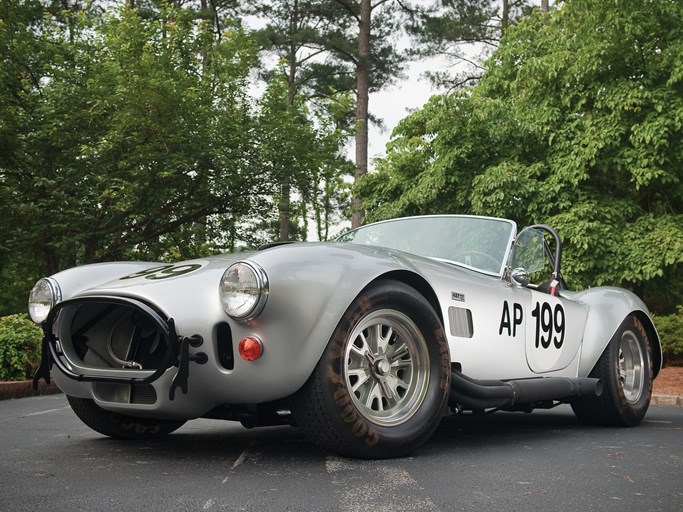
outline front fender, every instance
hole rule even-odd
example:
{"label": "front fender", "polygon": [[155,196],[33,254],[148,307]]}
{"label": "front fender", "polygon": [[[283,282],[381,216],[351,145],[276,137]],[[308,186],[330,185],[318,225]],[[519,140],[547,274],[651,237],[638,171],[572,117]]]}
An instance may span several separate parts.
{"label": "front fender", "polygon": [[346,310],[367,285],[386,273],[399,270],[412,270],[410,264],[399,256],[393,257],[384,250],[369,247],[341,244],[337,246],[309,244],[278,247],[252,254],[249,259],[259,264],[266,272],[270,281],[270,292],[263,314],[248,325],[231,322],[235,340],[254,333],[261,338],[266,346],[262,360],[256,364],[235,361],[245,376],[252,372],[255,379],[258,367],[264,365],[268,372],[259,374],[258,379],[268,391],[258,401],[272,400],[292,394],[304,384],[313,371],[330,338]]}
{"label": "front fender", "polygon": [[89,264],[71,268],[57,273],[51,276],[58,282],[62,295],[62,300],[68,300],[83,291],[106,282],[120,277],[125,275],[155,267],[160,263],[148,262],[113,262],[111,263],[101,263]]}
{"label": "front fender", "polygon": [[653,369],[653,378],[657,376],[661,368],[662,358],[661,341],[645,304],[634,294],[624,289],[613,287],[597,287],[580,292],[562,292],[570,299],[585,304],[588,308],[589,313],[586,321],[578,373],[579,377],[585,377],[590,373],[624,319],[630,314],[634,314],[641,322],[646,331],[652,347]]}

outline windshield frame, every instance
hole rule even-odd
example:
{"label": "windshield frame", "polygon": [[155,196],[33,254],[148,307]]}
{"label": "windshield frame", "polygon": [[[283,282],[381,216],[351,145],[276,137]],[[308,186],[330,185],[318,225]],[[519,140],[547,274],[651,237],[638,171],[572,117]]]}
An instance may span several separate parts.
{"label": "windshield frame", "polygon": [[[514,241],[517,235],[517,224],[511,220],[497,217],[453,214],[444,214],[440,215],[427,215],[403,217],[381,221],[365,225],[355,229],[347,231],[334,241],[341,243],[356,243],[360,245],[379,247],[405,252],[409,254],[472,270],[479,273],[500,278],[505,275]],[[500,267],[496,271],[480,268],[460,261],[427,254],[412,252],[412,251],[386,245],[367,243],[358,243],[348,238],[353,234],[370,228],[392,223],[398,223],[407,221],[422,220],[428,221],[430,219],[469,219],[483,221],[494,221],[500,223],[508,224],[510,228],[500,263]]]}

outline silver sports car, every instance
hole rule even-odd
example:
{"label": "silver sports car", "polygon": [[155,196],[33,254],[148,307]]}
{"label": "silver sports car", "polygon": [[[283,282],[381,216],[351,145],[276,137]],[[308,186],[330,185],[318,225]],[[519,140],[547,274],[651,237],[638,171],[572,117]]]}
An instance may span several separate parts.
{"label": "silver sports car", "polygon": [[147,438],[167,435],[191,419],[202,417],[240,421],[246,427],[287,423],[298,426],[315,445],[343,455],[370,458],[395,457],[413,451],[433,433],[443,415],[485,411],[527,411],[569,403],[580,420],[592,424],[631,426],[642,421],[650,402],[652,383],[662,364],[660,341],[645,304],[631,292],[610,286],[570,292],[561,272],[561,242],[554,229],[538,224],[518,232],[515,222],[497,218],[445,215],[403,218],[372,224],[350,231],[332,243],[273,244],[254,251],[169,264],[125,262],[85,265],[38,280],[29,297],[29,314],[44,330],[42,363],[34,380],[54,378],[80,420],[99,433],[118,438]]}

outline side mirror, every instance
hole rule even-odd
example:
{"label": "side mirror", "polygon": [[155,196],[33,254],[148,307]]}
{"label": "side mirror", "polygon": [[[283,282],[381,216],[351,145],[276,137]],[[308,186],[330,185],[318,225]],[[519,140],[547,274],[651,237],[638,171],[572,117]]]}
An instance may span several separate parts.
{"label": "side mirror", "polygon": [[517,285],[523,287],[527,287],[530,283],[531,280],[528,272],[525,268],[517,267],[511,271],[510,277],[512,282]]}

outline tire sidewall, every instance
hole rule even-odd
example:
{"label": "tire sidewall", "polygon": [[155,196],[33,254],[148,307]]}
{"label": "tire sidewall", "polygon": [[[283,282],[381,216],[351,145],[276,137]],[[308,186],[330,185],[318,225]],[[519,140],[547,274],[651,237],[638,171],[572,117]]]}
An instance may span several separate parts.
{"label": "tire sidewall", "polygon": [[146,440],[164,437],[182,426],[186,422],[181,420],[176,421],[170,420],[158,420],[150,418],[140,418],[117,413],[103,409],[96,404],[92,399],[79,398],[67,395],[67,399],[72,409],[82,422],[95,431],[106,436],[118,439],[133,440]]}
{"label": "tire sidewall", "polygon": [[[431,435],[442,417],[447,401],[450,382],[450,360],[447,341],[441,323],[429,303],[414,289],[401,283],[384,281],[377,283],[360,294],[348,309],[339,323],[322,356],[319,365],[322,398],[331,410],[330,419],[334,428],[345,444],[357,447],[359,455],[373,457],[396,456],[412,451]],[[392,309],[406,314],[416,325],[426,340],[428,365],[430,370],[426,393],[418,410],[409,418],[399,425],[385,426],[372,422],[358,410],[353,400],[345,378],[345,352],[347,344],[353,342],[348,338],[358,323],[368,314],[381,309]]]}
{"label": "tire sidewall", "polygon": [[[646,413],[650,403],[653,383],[652,379],[653,369],[651,346],[647,332],[641,321],[634,314],[624,320],[612,339],[608,348],[609,354],[609,365],[610,369],[608,377],[607,389],[623,424],[628,425],[635,425],[641,422]],[[619,353],[622,337],[626,331],[634,332],[644,359],[644,376],[642,392],[638,400],[634,403],[629,402],[626,397],[619,376]]]}

